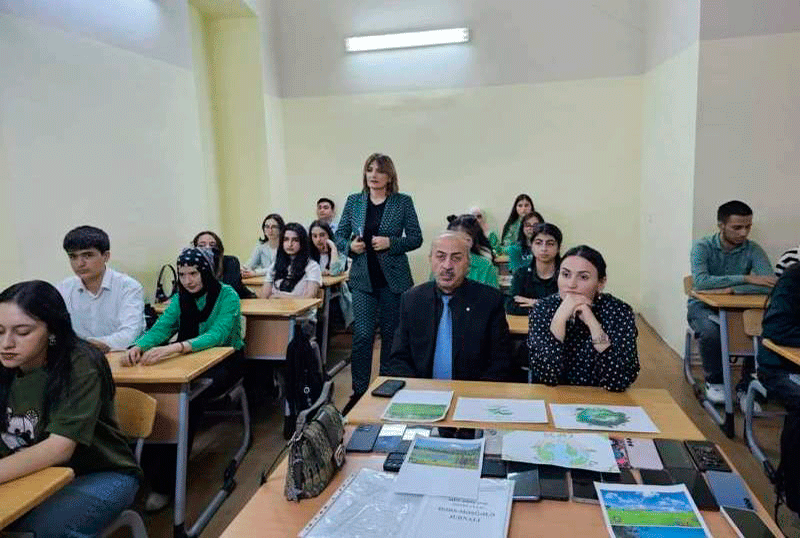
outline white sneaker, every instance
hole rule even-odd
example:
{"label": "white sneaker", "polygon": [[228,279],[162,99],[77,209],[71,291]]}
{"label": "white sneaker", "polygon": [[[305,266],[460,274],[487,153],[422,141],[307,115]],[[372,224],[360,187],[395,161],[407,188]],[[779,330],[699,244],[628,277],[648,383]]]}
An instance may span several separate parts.
{"label": "white sneaker", "polygon": [[705,398],[713,404],[724,404],[725,402],[724,384],[713,384],[706,382],[705,387]]}
{"label": "white sneaker", "polygon": [[[746,392],[736,392],[739,399],[739,403],[743,414],[746,414]],[[758,417],[765,416],[762,408],[760,404],[757,400],[754,400],[753,405],[753,416]]]}
{"label": "white sneaker", "polygon": [[170,500],[170,496],[162,494],[155,492],[151,492],[147,497],[145,504],[145,512],[157,512],[163,509],[169,504]]}

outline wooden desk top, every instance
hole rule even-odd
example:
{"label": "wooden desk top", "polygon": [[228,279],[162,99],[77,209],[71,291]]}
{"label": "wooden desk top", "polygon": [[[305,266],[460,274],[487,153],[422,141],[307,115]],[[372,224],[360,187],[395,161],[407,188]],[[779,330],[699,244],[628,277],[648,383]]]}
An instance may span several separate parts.
{"label": "wooden desk top", "polygon": [[769,339],[764,339],[763,342],[765,346],[785,358],[799,365],[800,365],[800,348],[777,345]]}
{"label": "wooden desk top", "polygon": [[515,315],[507,314],[506,316],[509,327],[509,330],[512,335],[527,335],[529,331],[529,320],[527,316],[521,315]]}
{"label": "wooden desk top", "polygon": [[[281,298],[272,298],[268,299],[241,299],[241,313],[245,316],[252,316],[275,317],[286,318],[298,316],[322,304],[322,299],[314,298],[299,298],[295,299]],[[169,303],[154,304],[155,311],[160,314],[165,311]]]}
{"label": "wooden desk top", "polygon": [[499,256],[495,256],[494,261],[495,264],[501,264],[508,263],[510,258],[506,255],[497,255]]}
{"label": "wooden desk top", "polygon": [[14,480],[0,484],[0,530],[8,525],[38,505],[71,481],[74,476],[73,469],[64,467],[50,467]]}
{"label": "wooden desk top", "polygon": [[[705,438],[666,390],[661,389],[631,388],[622,393],[609,392],[602,388],[592,387],[562,386],[553,387],[537,384],[503,383],[463,381],[448,381],[406,378],[406,388],[429,390],[454,390],[453,400],[445,420],[433,423],[438,426],[476,427],[476,423],[451,420],[459,397],[479,397],[541,399],[548,403],[574,404],[578,403],[634,406],[641,406],[661,431],[657,434],[635,433],[626,433],[627,436],[701,440]],[[359,424],[380,422],[380,418],[390,399],[371,396],[371,391],[388,378],[378,377],[348,415],[348,423]],[[545,431],[557,431],[552,424],[504,423],[486,423],[488,428]]]}
{"label": "wooden desk top", "polygon": [[717,294],[703,293],[700,291],[692,290],[690,294],[693,297],[714,308],[731,309],[752,309],[750,308],[763,309],[765,306],[767,295],[762,294],[756,295]]}
{"label": "wooden desk top", "polygon": [[[322,287],[324,288],[333,286],[346,281],[350,278],[348,273],[344,273],[335,276],[327,275],[322,276]],[[264,276],[256,276],[242,279],[242,283],[246,286],[254,286],[259,287],[263,285],[264,280]]]}
{"label": "wooden desk top", "polygon": [[[321,495],[315,498],[294,502],[287,501],[283,495],[287,467],[286,458],[259,489],[222,534],[220,538],[280,538],[295,537],[341,484],[346,477],[364,467],[381,471],[385,455],[358,455],[348,454],[346,463]],[[512,508],[508,536],[514,538],[537,536],[579,536],[583,538],[608,538],[600,505],[545,500],[540,502],[514,502]],[[702,515],[712,536],[719,538],[735,538],[736,534],[726,522],[720,512],[702,511]],[[768,513],[751,492],[751,496],[756,502],[756,510],[777,537],[781,535]]]}
{"label": "wooden desk top", "polygon": [[125,352],[112,352],[105,354],[109,362],[113,378],[116,383],[129,384],[188,383],[233,353],[233,347],[216,347],[201,351],[173,357],[156,364],[148,366],[137,365],[130,367],[121,366],[121,359]]}

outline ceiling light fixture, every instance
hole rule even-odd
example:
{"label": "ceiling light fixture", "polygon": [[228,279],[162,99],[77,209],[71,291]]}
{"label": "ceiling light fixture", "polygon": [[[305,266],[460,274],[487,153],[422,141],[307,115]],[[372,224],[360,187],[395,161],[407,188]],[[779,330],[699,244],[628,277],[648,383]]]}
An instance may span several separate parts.
{"label": "ceiling light fixture", "polygon": [[439,45],[468,42],[470,37],[469,28],[452,28],[435,30],[399,33],[379,35],[350,37],[345,39],[345,47],[348,52],[355,52]]}

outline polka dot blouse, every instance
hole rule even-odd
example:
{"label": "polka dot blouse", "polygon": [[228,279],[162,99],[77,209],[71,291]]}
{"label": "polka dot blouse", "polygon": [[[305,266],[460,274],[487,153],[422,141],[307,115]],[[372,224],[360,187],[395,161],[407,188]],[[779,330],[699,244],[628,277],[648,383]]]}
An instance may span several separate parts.
{"label": "polka dot blouse", "polygon": [[539,301],[530,313],[528,343],[530,351],[530,365],[534,381],[553,386],[560,384],[588,386],[601,386],[610,391],[623,391],[635,381],[640,370],[636,341],[638,334],[632,307],[609,294],[600,294],[592,307],[592,311],[609,338],[610,346],[600,354],[591,342],[591,335],[587,326],[580,320],[567,320],[564,343],[557,340],[549,329],[552,319],[562,300],[557,293]]}

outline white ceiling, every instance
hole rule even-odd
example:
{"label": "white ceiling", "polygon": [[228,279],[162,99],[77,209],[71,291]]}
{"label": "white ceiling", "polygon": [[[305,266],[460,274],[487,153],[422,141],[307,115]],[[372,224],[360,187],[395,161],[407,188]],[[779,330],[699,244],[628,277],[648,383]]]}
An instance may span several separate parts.
{"label": "white ceiling", "polygon": [[701,0],[701,15],[700,38],[706,40],[745,36],[796,32],[800,31],[800,0]]}

